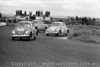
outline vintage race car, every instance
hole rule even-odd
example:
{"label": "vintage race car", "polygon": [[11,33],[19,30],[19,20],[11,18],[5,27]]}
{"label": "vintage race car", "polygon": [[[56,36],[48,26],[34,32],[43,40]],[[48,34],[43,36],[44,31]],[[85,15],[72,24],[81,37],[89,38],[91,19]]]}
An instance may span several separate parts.
{"label": "vintage race car", "polygon": [[66,35],[66,37],[69,32],[69,29],[67,27],[64,22],[55,22],[50,25],[50,26],[45,32],[46,35],[49,36],[49,34],[55,34],[57,36],[62,35]]}
{"label": "vintage race car", "polygon": [[24,38],[28,38],[30,41],[33,37],[33,39],[36,39],[37,34],[37,30],[35,28],[34,24],[31,23],[33,22],[27,21],[21,21],[17,23],[14,30],[12,30],[12,40],[14,40],[16,38],[20,38],[20,39]]}
{"label": "vintage race car", "polygon": [[38,31],[44,31],[45,33],[45,31],[48,27],[49,26],[42,21],[40,20],[33,20],[35,21],[31,21],[34,23],[35,27]]}
{"label": "vintage race car", "polygon": [[6,26],[6,23],[4,22],[0,22],[0,26]]}

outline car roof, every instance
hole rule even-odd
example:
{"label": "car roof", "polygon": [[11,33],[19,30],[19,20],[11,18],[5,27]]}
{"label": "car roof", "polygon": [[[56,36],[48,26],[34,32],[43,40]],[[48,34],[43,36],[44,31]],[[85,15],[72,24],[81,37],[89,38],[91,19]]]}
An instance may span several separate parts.
{"label": "car roof", "polygon": [[30,21],[21,21],[18,23],[33,23]]}

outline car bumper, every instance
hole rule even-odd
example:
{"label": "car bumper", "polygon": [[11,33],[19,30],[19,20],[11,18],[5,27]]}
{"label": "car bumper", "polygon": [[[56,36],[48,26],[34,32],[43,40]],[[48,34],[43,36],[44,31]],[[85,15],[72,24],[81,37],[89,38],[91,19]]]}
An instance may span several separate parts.
{"label": "car bumper", "polygon": [[12,37],[29,37],[29,35],[12,35]]}
{"label": "car bumper", "polygon": [[44,31],[46,29],[44,28],[36,28],[40,31]]}

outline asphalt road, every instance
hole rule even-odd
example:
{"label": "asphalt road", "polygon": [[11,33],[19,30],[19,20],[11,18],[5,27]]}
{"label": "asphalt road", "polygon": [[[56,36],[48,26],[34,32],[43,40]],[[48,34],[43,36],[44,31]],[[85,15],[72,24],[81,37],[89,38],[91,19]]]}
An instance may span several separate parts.
{"label": "asphalt road", "polygon": [[[19,65],[14,63],[22,63],[27,62],[27,63],[29,62],[34,63],[34,62],[41,65],[41,67],[43,62],[45,63],[47,62],[52,63],[50,62],[59,63],[63,63],[61,62],[69,63],[73,62],[74,63],[90,63],[90,67],[92,67],[91,63],[92,64],[95,63],[94,65],[98,66],[99,63],[100,65],[100,44],[83,43],[83,42],[68,40],[67,37],[66,37],[61,36],[63,37],[48,36],[48,37],[43,33],[42,32],[38,35],[36,40],[29,41],[26,39],[21,40],[17,39],[16,41],[12,41],[11,38],[11,30],[14,28],[12,27],[0,27],[0,63],[1,67],[3,65],[12,65],[14,67],[14,65],[17,66]],[[33,66],[35,67],[35,65]]]}

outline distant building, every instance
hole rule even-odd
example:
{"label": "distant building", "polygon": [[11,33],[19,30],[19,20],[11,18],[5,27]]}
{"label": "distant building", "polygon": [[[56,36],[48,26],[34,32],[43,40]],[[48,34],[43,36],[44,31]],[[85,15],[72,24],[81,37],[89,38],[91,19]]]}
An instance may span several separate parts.
{"label": "distant building", "polygon": [[45,17],[50,17],[50,11],[46,11],[45,13]]}
{"label": "distant building", "polygon": [[36,11],[36,13],[32,15],[32,14],[31,10],[28,15],[26,11],[23,12],[22,10],[16,10],[16,15],[15,16],[16,20],[41,20],[50,21],[51,19],[50,15],[50,11],[45,11],[44,15],[43,12],[44,11],[38,11],[40,10]]}
{"label": "distant building", "polygon": [[22,10],[16,10],[16,17],[18,15],[22,15]]}
{"label": "distant building", "polygon": [[45,11],[45,14],[43,16],[43,11],[36,11],[36,20],[41,20],[50,21],[51,19],[50,15],[50,11]]}

